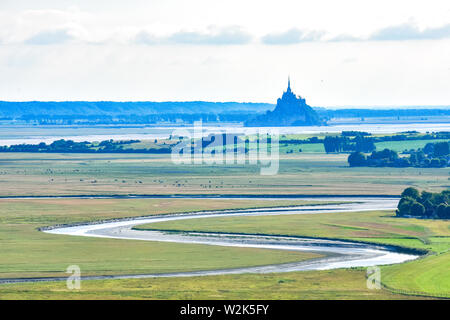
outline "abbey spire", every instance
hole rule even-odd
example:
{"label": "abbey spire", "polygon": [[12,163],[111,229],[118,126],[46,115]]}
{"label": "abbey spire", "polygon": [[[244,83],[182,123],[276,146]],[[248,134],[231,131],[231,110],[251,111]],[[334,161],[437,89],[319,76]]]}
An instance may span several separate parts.
{"label": "abbey spire", "polygon": [[299,126],[318,125],[323,123],[314,109],[307,105],[305,99],[300,96],[298,96],[292,92],[290,81],[290,76],[288,76],[288,83],[287,90],[283,92],[282,97],[277,99],[277,103],[275,109],[271,111],[267,111],[266,113],[257,115],[247,120],[244,125],[249,127],[256,126],[271,126],[275,127],[280,126]]}

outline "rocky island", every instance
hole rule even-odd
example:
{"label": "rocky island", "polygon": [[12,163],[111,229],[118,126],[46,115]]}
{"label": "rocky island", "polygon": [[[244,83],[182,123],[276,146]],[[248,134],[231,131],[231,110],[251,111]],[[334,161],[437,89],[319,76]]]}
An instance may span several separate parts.
{"label": "rocky island", "polygon": [[303,98],[294,94],[291,89],[290,84],[290,79],[288,79],[288,85],[287,89],[283,94],[281,98],[278,98],[276,108],[272,111],[267,111],[266,113],[250,119],[245,122],[245,126],[251,127],[256,126],[300,126],[319,125],[323,124],[316,112],[307,104]]}

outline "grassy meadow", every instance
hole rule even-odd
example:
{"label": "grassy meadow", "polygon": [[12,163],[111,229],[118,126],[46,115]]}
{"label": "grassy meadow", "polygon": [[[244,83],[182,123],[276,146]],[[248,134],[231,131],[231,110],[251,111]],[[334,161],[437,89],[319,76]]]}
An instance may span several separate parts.
{"label": "grassy meadow", "polygon": [[398,152],[402,152],[406,150],[416,149],[422,148],[428,143],[435,143],[448,141],[448,139],[434,139],[432,140],[417,140],[397,141],[393,141],[379,142],[375,143],[375,144],[377,151],[379,151],[385,149],[385,148],[393,150]]}
{"label": "grassy meadow", "polygon": [[[389,211],[368,212],[336,213],[250,217],[227,217],[167,222],[138,226],[143,229],[233,232],[322,237],[380,243],[427,250],[429,254],[418,260],[402,264],[382,267],[383,290],[367,290],[365,283],[365,268],[359,268],[261,275],[254,274],[196,277],[177,279],[138,279],[82,281],[82,290],[76,292],[67,290],[63,282],[0,285],[0,299],[70,299],[74,298],[87,299],[276,299],[395,299],[414,298],[418,296],[450,297],[448,270],[450,265],[450,221],[438,221],[397,218]],[[0,273],[0,277],[64,276],[65,268],[70,264],[79,264],[84,275],[169,272],[288,262],[311,258],[315,254],[282,251],[197,245],[177,244],[124,240],[59,236],[37,232],[36,227],[52,224],[159,213],[194,211],[206,206],[218,209],[266,206],[269,202],[262,200],[148,199],[7,199],[2,199],[0,205],[2,216],[0,235],[2,240]],[[269,203],[273,205],[307,204],[305,202],[281,200]]]}
{"label": "grassy meadow", "polygon": [[185,221],[173,221],[137,226],[135,229],[160,230],[197,231],[226,232],[285,235],[340,239],[378,243],[425,250],[429,252],[427,256],[418,260],[396,265],[382,267],[382,283],[392,291],[408,294],[415,294],[450,298],[450,220],[424,220],[395,217],[394,212],[384,211],[373,211],[371,212],[325,213],[317,214],[250,217],[214,218],[208,220],[196,219]]}
{"label": "grassy meadow", "polygon": [[43,233],[36,229],[40,227],[59,224],[148,215],[169,213],[198,211],[206,207],[210,209],[224,209],[307,204],[303,201],[278,201],[270,202],[261,200],[176,199],[0,199],[0,278],[25,277],[65,276],[66,267],[72,264],[79,265],[84,275],[156,273],[241,267],[251,265],[262,265],[295,261],[315,257],[315,254],[269,250],[169,243],[65,236]]}
{"label": "grassy meadow", "polygon": [[183,300],[200,299],[234,299],[238,300],[253,299],[289,299],[293,300],[314,299],[354,299],[358,300],[403,299],[418,299],[418,297],[397,294],[384,290],[369,290],[366,286],[365,270],[359,269],[340,269],[336,270],[265,274],[264,275],[252,274],[230,275],[178,278],[129,279],[115,280],[98,280],[82,281],[80,290],[68,290],[65,282],[37,283],[0,285],[0,299],[159,299]]}
{"label": "grassy meadow", "polygon": [[[89,299],[388,299],[409,299],[421,295],[431,297],[449,297],[450,243],[449,221],[437,221],[395,218],[390,211],[279,216],[219,218],[154,224],[142,228],[275,234],[344,239],[389,244],[426,250],[429,254],[419,260],[402,264],[382,267],[383,290],[370,290],[366,288],[365,270],[361,268],[262,275],[253,274],[166,279],[142,279],[83,281],[81,291],[68,291],[63,282],[0,285],[0,299],[70,299],[74,298]],[[292,149],[291,145],[281,146],[279,173],[274,176],[262,176],[257,165],[174,165],[169,155],[129,154],[74,154],[0,153],[0,197],[23,196],[166,194],[199,194],[258,195],[268,194],[305,195],[398,195],[407,187],[412,186],[429,191],[440,191],[450,186],[449,168],[398,168],[348,167],[346,154],[324,154],[319,144],[304,144],[301,152],[285,153]],[[0,199],[0,278],[50,276],[65,276],[68,264],[79,264],[83,275],[153,273],[227,268],[288,262],[316,257],[310,253],[198,245],[52,235],[39,232],[37,228],[56,224],[158,214],[241,208],[311,204],[301,200],[205,199]],[[403,147],[390,142],[393,149]]]}
{"label": "grassy meadow", "polygon": [[450,185],[449,168],[378,168],[368,167],[348,168],[347,154],[327,154],[305,153],[280,155],[279,172],[274,176],[260,176],[260,168],[255,165],[181,165],[173,164],[169,155],[117,154],[51,154],[29,153],[0,153],[0,196],[64,195],[165,194],[304,194],[331,195],[367,194],[378,195],[399,195],[405,187],[411,186],[432,191],[439,191]]}

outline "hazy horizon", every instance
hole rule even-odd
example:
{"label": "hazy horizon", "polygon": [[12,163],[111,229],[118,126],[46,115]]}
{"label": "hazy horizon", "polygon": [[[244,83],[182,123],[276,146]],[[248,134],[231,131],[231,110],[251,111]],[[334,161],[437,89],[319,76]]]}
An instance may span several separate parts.
{"label": "hazy horizon", "polygon": [[[25,100],[21,101],[7,100],[0,100],[0,102],[26,103],[35,102],[53,103],[54,102],[86,102],[90,103],[101,102],[124,103],[189,103],[193,102],[212,103],[221,103],[226,104],[226,103],[249,104],[268,104],[276,106],[276,98],[275,101],[270,102],[264,101],[221,101],[199,100],[165,100],[161,101],[149,100],[125,100],[121,101],[117,100]],[[433,105],[427,104],[429,105],[353,105],[319,106],[311,105],[311,107],[316,108],[331,109],[329,110],[338,109],[403,109],[433,109],[450,108],[450,104],[446,105]]]}

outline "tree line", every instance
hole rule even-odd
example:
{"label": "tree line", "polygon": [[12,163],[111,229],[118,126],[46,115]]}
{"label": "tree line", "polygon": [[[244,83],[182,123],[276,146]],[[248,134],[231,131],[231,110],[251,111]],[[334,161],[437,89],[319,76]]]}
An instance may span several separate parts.
{"label": "tree line", "polygon": [[400,217],[414,217],[421,218],[444,219],[450,219],[450,190],[446,190],[439,193],[433,193],[425,191],[420,192],[416,188],[408,187],[403,191],[395,214]]}
{"label": "tree line", "polygon": [[351,151],[362,152],[370,152],[376,149],[374,142],[374,138],[366,137],[362,135],[358,135],[352,138],[348,136],[338,136],[334,137],[330,136],[325,137],[323,144],[326,152],[328,153],[337,152],[347,152]]}
{"label": "tree line", "polygon": [[84,142],[76,142],[69,140],[60,139],[55,141],[50,144],[47,144],[43,142],[38,144],[23,144],[0,147],[0,152],[29,152],[33,153],[37,152],[42,153],[158,153],[156,154],[165,153],[171,153],[171,149],[170,146],[155,148],[124,148],[123,145],[140,142],[139,140],[119,141],[107,140],[103,141],[98,144],[94,144],[86,141]]}
{"label": "tree line", "polygon": [[399,157],[397,152],[389,149],[385,149],[381,151],[374,151],[368,156],[361,152],[354,152],[349,155],[348,162],[351,167],[364,166],[389,167],[418,167],[433,168],[446,167],[450,165],[450,142],[445,142],[429,143],[422,149],[408,151],[409,157]]}
{"label": "tree line", "polygon": [[[368,153],[376,150],[375,143],[379,142],[396,141],[423,140],[450,139],[450,132],[427,133],[422,135],[415,131],[407,132],[400,134],[381,136],[373,137],[370,133],[355,131],[342,131],[341,135],[331,136],[327,136],[323,139],[314,140],[314,142],[320,142],[324,144],[324,148],[327,153],[354,152],[359,152]],[[310,143],[313,141],[302,141],[302,143]],[[289,142],[287,141],[279,141],[282,142]]]}

